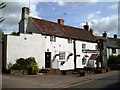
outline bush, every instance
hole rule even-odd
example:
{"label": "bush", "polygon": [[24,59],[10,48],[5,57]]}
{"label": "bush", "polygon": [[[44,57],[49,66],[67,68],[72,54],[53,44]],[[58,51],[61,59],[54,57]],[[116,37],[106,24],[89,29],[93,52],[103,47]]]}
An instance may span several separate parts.
{"label": "bush", "polygon": [[11,69],[13,66],[13,64],[11,63],[8,64],[8,69]]}
{"label": "bush", "polygon": [[120,64],[120,55],[118,55],[117,58],[117,64]]}
{"label": "bush", "polygon": [[11,69],[16,70],[21,70],[21,68],[19,64],[13,64],[13,67],[12,65]]}
{"label": "bush", "polygon": [[28,74],[37,74],[38,72],[38,68],[37,63],[31,63],[29,67],[29,71]]}
{"label": "bush", "polygon": [[28,71],[29,74],[37,74],[38,72],[38,66],[34,57],[30,57],[25,59],[23,58],[17,59],[16,63],[13,65],[11,69],[18,70],[23,70],[23,72],[26,71]]}
{"label": "bush", "polygon": [[27,64],[36,63],[35,58],[33,57],[28,57],[30,58],[26,58],[26,62]]}
{"label": "bush", "polygon": [[120,64],[120,55],[116,56],[111,55],[110,57],[109,55],[108,63],[111,64]]}

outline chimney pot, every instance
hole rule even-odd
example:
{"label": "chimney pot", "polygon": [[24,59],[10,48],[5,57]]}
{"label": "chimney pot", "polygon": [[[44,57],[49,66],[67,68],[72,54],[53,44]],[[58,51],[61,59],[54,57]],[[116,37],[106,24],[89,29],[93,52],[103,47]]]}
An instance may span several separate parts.
{"label": "chimney pot", "polygon": [[107,37],[107,33],[106,30],[103,34],[103,37]]}
{"label": "chimney pot", "polygon": [[114,38],[116,39],[117,38],[117,34],[114,34]]}
{"label": "chimney pot", "polygon": [[64,25],[64,20],[62,19],[58,19],[58,23],[62,25]]}
{"label": "chimney pot", "polygon": [[88,22],[85,23],[87,24],[83,26],[85,30],[89,31],[89,27]]}
{"label": "chimney pot", "polygon": [[90,31],[93,35],[93,31],[90,27]]}

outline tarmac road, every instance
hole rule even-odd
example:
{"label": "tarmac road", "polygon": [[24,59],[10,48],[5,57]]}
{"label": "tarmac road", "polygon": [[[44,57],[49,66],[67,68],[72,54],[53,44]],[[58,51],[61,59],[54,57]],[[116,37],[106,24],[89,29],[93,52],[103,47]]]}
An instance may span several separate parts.
{"label": "tarmac road", "polygon": [[[104,88],[102,89],[106,88],[120,88],[120,71],[117,72],[119,73],[115,73],[112,75],[105,77],[94,80],[88,81],[87,83],[87,81],[83,83],[79,83],[75,85],[68,87],[71,88]],[[119,90],[120,90],[120,89],[119,89]]]}
{"label": "tarmac road", "polygon": [[[3,90],[5,88],[72,88],[70,87],[75,88],[79,88],[86,87],[84,88],[97,87],[97,89],[99,85],[100,89],[102,87],[106,87],[105,86],[113,84],[118,83],[118,79],[120,79],[118,76],[118,75],[120,72],[120,71],[111,71],[106,73],[100,74],[94,74],[88,75],[84,77],[79,77],[81,76],[74,74],[76,75],[40,75],[42,74],[34,75],[17,75],[3,74],[2,77],[2,86]],[[104,86],[105,82],[107,84]],[[89,82],[91,83],[86,83]]]}

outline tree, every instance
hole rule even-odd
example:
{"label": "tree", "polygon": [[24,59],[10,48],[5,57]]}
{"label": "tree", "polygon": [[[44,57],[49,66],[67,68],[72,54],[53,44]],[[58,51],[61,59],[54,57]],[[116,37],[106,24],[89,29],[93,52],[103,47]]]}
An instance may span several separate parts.
{"label": "tree", "polygon": [[[6,4],[4,2],[0,2],[0,10],[6,7]],[[0,17],[0,23],[1,23],[6,19],[4,17]]]}
{"label": "tree", "polygon": [[0,40],[1,40],[4,34],[4,33],[1,29],[0,31]]}

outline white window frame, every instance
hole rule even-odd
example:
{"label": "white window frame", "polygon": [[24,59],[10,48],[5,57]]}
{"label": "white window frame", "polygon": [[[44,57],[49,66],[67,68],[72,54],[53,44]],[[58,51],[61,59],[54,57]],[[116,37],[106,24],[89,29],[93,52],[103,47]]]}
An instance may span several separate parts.
{"label": "white window frame", "polygon": [[59,60],[65,60],[65,54],[67,54],[63,51],[64,52],[59,52]]}

